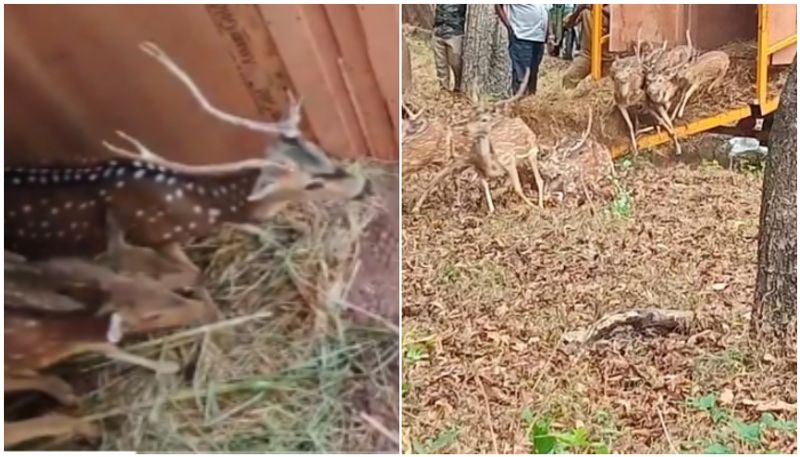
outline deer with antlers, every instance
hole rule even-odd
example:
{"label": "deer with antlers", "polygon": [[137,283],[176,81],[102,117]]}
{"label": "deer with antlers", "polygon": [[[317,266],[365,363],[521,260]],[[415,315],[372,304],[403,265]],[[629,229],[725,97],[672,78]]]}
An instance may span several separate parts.
{"label": "deer with antlers", "polygon": [[107,247],[106,215],[110,212],[131,244],[153,248],[163,255],[197,269],[181,246],[192,238],[207,236],[222,223],[250,223],[264,221],[293,201],[345,201],[362,198],[370,194],[370,182],[365,177],[351,173],[333,163],[321,148],[304,137],[300,130],[300,105],[289,92],[290,106],[287,118],[275,123],[263,122],[226,113],[211,104],[189,75],[155,44],[147,42],[139,47],[160,64],[186,88],[204,111],[223,122],[279,137],[266,150],[264,158],[217,165],[189,165],[169,161],[149,149],[140,141],[120,130],[116,133],[132,147],[127,149],[103,141],[104,146],[118,157],[112,160],[75,168],[6,168],[6,246],[31,258],[42,258],[57,255],[96,255]]}
{"label": "deer with antlers", "polygon": [[680,82],[678,76],[682,68],[693,63],[697,56],[697,52],[692,43],[689,30],[686,31],[687,44],[676,46],[668,50],[664,50],[651,60],[651,64],[645,65],[645,91],[648,108],[660,126],[665,128],[672,138],[678,155],[682,153],[680,144],[674,129],[673,116],[669,113],[674,103],[679,103]]}
{"label": "deer with antlers", "polygon": [[730,58],[724,51],[711,51],[699,55],[694,62],[688,63],[680,68],[677,75],[678,85],[681,90],[680,99],[671,114],[672,119],[683,117],[685,107],[690,97],[699,90],[711,90],[721,82],[727,72],[730,65]]}
{"label": "deer with antlers", "polygon": [[538,207],[543,208],[544,183],[538,168],[538,160],[539,148],[536,136],[520,118],[511,116],[510,109],[511,104],[522,97],[531,71],[527,70],[519,90],[512,97],[497,102],[490,106],[485,106],[479,102],[474,91],[471,92],[471,101],[475,110],[467,121],[450,126],[455,129],[454,138],[458,135],[467,139],[468,146],[461,148],[452,148],[460,153],[454,156],[450,164],[434,176],[413,207],[412,212],[418,211],[430,192],[438,182],[450,173],[462,171],[472,167],[479,175],[490,215],[495,210],[489,185],[489,179],[507,176],[511,182],[513,190],[528,206],[535,207],[523,191],[518,171],[518,164],[522,161],[527,161],[532,169],[539,193]]}

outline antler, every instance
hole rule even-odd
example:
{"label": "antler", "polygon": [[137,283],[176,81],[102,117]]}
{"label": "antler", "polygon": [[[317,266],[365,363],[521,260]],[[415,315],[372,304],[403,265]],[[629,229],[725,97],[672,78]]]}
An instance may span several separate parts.
{"label": "antler", "polygon": [[283,120],[277,123],[270,123],[241,117],[222,111],[211,104],[188,74],[181,68],[160,48],[152,42],[145,42],[140,44],[140,49],[160,63],[184,84],[204,110],[218,119],[231,124],[257,131],[269,133],[277,133],[289,137],[295,138],[299,136],[300,110],[301,102],[296,99],[291,91],[287,90],[287,96],[289,100],[289,107],[287,115]]}
{"label": "antler", "polygon": [[529,81],[530,75],[530,68],[527,68],[525,74],[518,90],[513,96],[508,99],[499,101],[495,103],[495,107],[505,106],[519,99],[524,93]]}
{"label": "antler", "polygon": [[410,121],[414,121],[420,117],[426,109],[424,107],[420,109],[417,113],[414,113],[408,105],[404,102],[403,101],[403,106],[405,110],[409,113],[409,119]]}
{"label": "antler", "polygon": [[123,131],[118,130],[115,132],[120,138],[131,144],[135,150],[133,151],[114,145],[107,141],[103,140],[102,145],[111,152],[128,159],[137,160],[142,160],[162,166],[178,172],[182,172],[196,174],[214,174],[230,172],[235,172],[246,169],[261,169],[269,166],[280,168],[286,168],[286,166],[276,162],[264,159],[248,159],[240,161],[222,164],[206,165],[192,165],[184,164],[172,161],[160,156],[152,151],[140,141]]}

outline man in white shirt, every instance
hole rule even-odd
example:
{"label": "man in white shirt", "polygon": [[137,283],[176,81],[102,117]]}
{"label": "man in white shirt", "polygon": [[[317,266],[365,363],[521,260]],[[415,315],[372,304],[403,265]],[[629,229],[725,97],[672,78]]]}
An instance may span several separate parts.
{"label": "man in white shirt", "polygon": [[530,69],[530,76],[525,93],[535,93],[538,80],[538,70],[544,54],[545,44],[548,34],[548,14],[551,4],[510,4],[495,6],[496,13],[508,30],[509,42],[509,51],[512,68],[512,94],[517,92],[527,69]]}

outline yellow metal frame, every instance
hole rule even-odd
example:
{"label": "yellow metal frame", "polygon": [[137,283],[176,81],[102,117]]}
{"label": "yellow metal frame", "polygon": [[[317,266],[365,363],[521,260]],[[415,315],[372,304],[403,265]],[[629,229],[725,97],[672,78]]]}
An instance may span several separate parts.
{"label": "yellow metal frame", "polygon": [[[798,38],[796,33],[771,45],[769,43],[768,26],[769,8],[767,4],[758,4],[758,26],[755,93],[754,104],[758,107],[761,116],[768,114],[776,110],[779,102],[779,96],[769,98],[768,89],[768,71],[771,55],[796,43]],[[721,113],[717,115],[700,119],[687,124],[675,127],[675,132],[678,137],[685,137],[722,126],[732,124],[759,113],[753,111],[752,107],[748,105]],[[599,80],[602,76],[601,45],[609,36],[602,36],[602,10],[603,4],[594,4],[592,8],[591,65],[591,75],[594,80]],[[672,140],[666,131],[641,137],[636,141],[640,149],[656,146]],[[625,154],[631,145],[627,142],[611,147],[612,157],[616,158]]]}

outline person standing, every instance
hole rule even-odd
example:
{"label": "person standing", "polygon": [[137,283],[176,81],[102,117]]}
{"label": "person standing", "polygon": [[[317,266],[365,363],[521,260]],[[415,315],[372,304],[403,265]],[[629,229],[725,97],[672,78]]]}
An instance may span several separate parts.
{"label": "person standing", "polygon": [[462,72],[462,46],[467,5],[449,4],[437,4],[435,10],[432,44],[438,80],[443,89],[450,90],[450,73],[452,69],[454,83],[452,91],[460,91]]}
{"label": "person standing", "polygon": [[500,20],[508,28],[509,44],[509,51],[512,69],[512,93],[516,93],[519,89],[527,69],[530,69],[530,75],[525,94],[536,94],[539,67],[543,57],[548,33],[548,14],[551,4],[509,4],[507,5],[496,5],[495,10]]}
{"label": "person standing", "polygon": [[[580,47],[578,56],[574,58],[572,63],[562,78],[562,83],[564,88],[569,89],[575,88],[584,78],[590,74],[591,68],[591,49],[592,23],[592,11],[591,4],[579,4],[571,15],[564,19],[564,29],[572,29],[580,22]],[[608,34],[609,20],[609,5],[605,4],[602,9],[602,35]],[[602,56],[602,60],[606,63],[610,62],[610,55],[603,49]]]}

